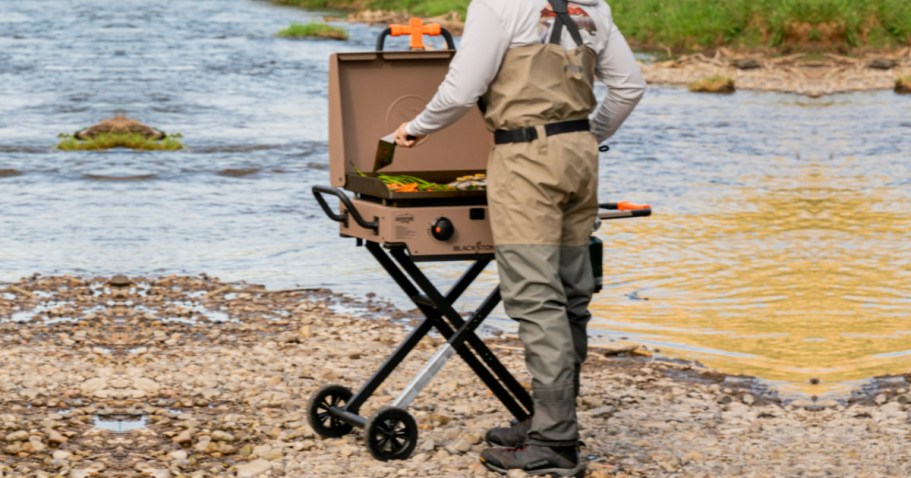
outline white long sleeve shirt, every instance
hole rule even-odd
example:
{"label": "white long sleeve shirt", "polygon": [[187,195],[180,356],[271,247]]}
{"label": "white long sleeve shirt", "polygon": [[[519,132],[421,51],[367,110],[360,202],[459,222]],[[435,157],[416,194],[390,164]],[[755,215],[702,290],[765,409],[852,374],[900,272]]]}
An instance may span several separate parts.
{"label": "white long sleeve shirt", "polygon": [[[451,125],[473,107],[497,75],[506,51],[511,48],[548,42],[549,32],[541,31],[541,12],[548,4],[547,0],[471,0],[460,46],[440,87],[423,112],[405,127],[409,134],[418,136],[432,133]],[[591,116],[592,131],[600,143],[613,135],[641,99],[646,86],[639,67],[627,42],[613,22],[609,6],[603,0],[573,0],[570,4],[582,8],[592,21],[594,28],[580,28],[584,43],[593,49],[597,55],[596,78],[608,87],[607,94]],[[562,45],[567,49],[577,48],[568,32],[565,28],[562,35]]]}

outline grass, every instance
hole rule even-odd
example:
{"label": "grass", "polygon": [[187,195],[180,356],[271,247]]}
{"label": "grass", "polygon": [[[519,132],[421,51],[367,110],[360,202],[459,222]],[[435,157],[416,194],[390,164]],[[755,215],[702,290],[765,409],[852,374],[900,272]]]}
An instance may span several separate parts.
{"label": "grass", "polygon": [[340,40],[347,40],[348,36],[347,31],[341,28],[321,23],[310,23],[306,24],[292,23],[289,27],[282,30],[277,33],[278,36],[286,38],[322,38]]}
{"label": "grass", "polygon": [[103,150],[117,148],[125,148],[137,150],[161,150],[170,151],[179,150],[184,147],[179,140],[180,134],[170,135],[161,140],[154,140],[135,133],[104,133],[87,140],[80,140],[69,134],[62,134],[58,136],[62,139],[56,148],[66,151],[84,151]]}
{"label": "grass", "polygon": [[616,23],[635,44],[689,51],[725,46],[750,49],[769,48],[786,52],[795,51],[846,51],[862,48],[891,48],[911,44],[911,3],[907,0],[725,0],[720,2],[711,0],[610,0]]}
{"label": "grass", "polygon": [[[614,14],[615,22],[635,47],[647,49],[667,49],[679,52],[704,50],[724,46],[742,49],[768,49],[786,53],[794,51],[850,51],[860,49],[888,49],[911,44],[911,1],[906,0],[608,0]],[[423,17],[435,16],[454,11],[464,17],[469,0],[272,0],[276,3],[320,9],[362,10],[366,9],[404,11]]]}

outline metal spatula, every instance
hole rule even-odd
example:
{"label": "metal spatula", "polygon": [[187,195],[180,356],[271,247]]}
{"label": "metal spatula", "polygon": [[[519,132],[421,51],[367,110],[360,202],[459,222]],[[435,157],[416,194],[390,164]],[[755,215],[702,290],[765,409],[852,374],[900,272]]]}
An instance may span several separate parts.
{"label": "metal spatula", "polygon": [[383,137],[379,140],[374,163],[373,172],[376,172],[392,164],[396,146],[394,132]]}

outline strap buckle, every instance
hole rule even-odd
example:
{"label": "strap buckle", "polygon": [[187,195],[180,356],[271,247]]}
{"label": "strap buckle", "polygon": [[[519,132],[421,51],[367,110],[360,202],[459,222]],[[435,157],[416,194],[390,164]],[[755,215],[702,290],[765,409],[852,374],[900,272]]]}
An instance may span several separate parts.
{"label": "strap buckle", "polygon": [[535,127],[527,127],[518,130],[518,132],[521,137],[521,142],[531,142],[537,139],[538,137],[537,131]]}

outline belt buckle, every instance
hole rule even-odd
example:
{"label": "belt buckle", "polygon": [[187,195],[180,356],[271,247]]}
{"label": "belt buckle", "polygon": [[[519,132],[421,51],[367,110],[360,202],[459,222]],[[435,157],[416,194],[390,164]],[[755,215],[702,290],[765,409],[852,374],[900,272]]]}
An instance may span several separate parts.
{"label": "belt buckle", "polygon": [[523,142],[532,142],[538,138],[537,132],[535,127],[527,127],[520,130]]}

